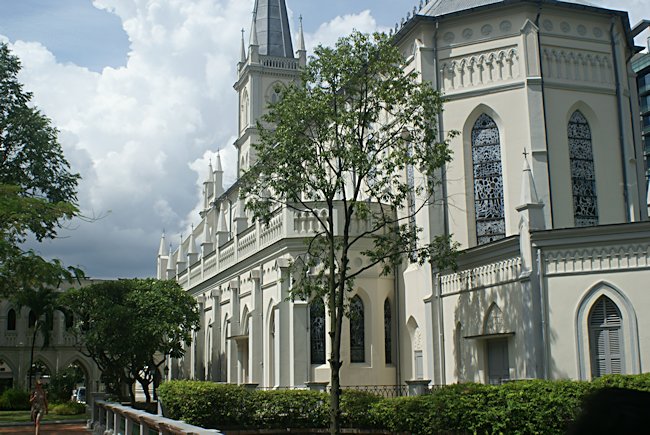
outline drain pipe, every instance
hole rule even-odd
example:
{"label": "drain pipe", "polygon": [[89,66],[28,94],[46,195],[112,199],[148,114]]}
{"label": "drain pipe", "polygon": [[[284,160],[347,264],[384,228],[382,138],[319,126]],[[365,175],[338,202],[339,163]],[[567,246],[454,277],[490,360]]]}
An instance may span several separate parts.
{"label": "drain pipe", "polygon": [[610,39],[614,72],[615,76],[617,112],[618,127],[619,133],[619,143],[621,154],[623,185],[623,192],[626,220],[627,222],[631,222],[632,220],[628,194],[628,180],[626,164],[625,144],[624,139],[622,112],[623,110],[621,102],[621,86],[616,53],[616,46],[614,38],[615,17],[612,17],[610,27]]}
{"label": "drain pipe", "polygon": [[[446,375],[444,351],[444,324],[442,319],[443,313],[442,307],[441,280],[439,273],[435,273],[433,267],[431,267],[431,282],[436,286],[434,299],[437,303],[438,313],[438,356],[439,378],[441,386],[446,384]],[[449,236],[448,200],[446,180],[446,166],[441,167],[441,183],[443,210],[443,216],[444,234]],[[434,42],[434,63],[436,83],[436,90],[440,92],[441,89],[440,78],[438,40],[439,26],[439,22],[437,19],[435,23]],[[438,133],[440,139],[444,138],[444,121],[442,111],[438,115]]]}
{"label": "drain pipe", "polygon": [[[399,266],[393,261],[394,279],[393,278],[394,284],[393,288],[394,296],[394,303],[396,331],[395,338],[400,337],[399,330],[401,325],[400,314],[400,299],[398,278],[399,274]],[[395,363],[396,386],[401,388],[401,361],[400,344],[399,340],[393,340],[391,336],[391,345],[395,350]],[[390,332],[392,335],[392,330]]]}

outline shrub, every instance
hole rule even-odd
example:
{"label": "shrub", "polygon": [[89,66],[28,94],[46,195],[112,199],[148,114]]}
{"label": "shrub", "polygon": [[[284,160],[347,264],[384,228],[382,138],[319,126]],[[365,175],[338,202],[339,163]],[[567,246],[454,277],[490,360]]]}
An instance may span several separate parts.
{"label": "shrub", "polygon": [[29,393],[21,389],[15,388],[11,388],[4,391],[0,397],[0,410],[29,410],[31,406],[29,402]]}
{"label": "shrub", "polygon": [[75,402],[63,402],[65,403],[54,404],[49,407],[49,412],[54,414],[63,415],[73,415],[84,414],[86,411],[86,405],[81,403]]}
{"label": "shrub", "polygon": [[[650,391],[650,374],[638,375],[617,375],[605,376],[592,382],[530,380],[514,381],[498,386],[469,383],[444,386],[424,396],[383,399],[367,392],[345,390],[341,398],[342,426],[350,428],[375,428],[414,434],[441,434],[445,435],[474,434],[564,434],[582,410],[584,398],[597,390],[608,387],[624,388]],[[233,429],[326,428],[329,421],[329,399],[327,394],[303,390],[250,391],[240,386],[191,381],[171,381],[160,385],[159,394],[169,417],[208,428]]]}
{"label": "shrub", "polygon": [[[350,428],[372,428],[377,427],[370,411],[373,405],[379,402],[383,398],[369,392],[354,390],[343,390],[340,404],[342,416],[342,426]],[[329,399],[327,396],[326,402],[329,403]],[[329,407],[327,407],[326,412],[329,412]]]}
{"label": "shrub", "polygon": [[251,423],[253,427],[266,429],[289,428],[322,428],[327,427],[329,419],[329,408],[328,404],[329,396],[325,393],[303,390],[276,390],[272,391],[257,391],[252,394],[252,400],[254,404],[254,412]]}
{"label": "shrub", "polygon": [[163,404],[167,416],[173,419],[182,420],[188,423],[206,428],[228,429],[249,427],[251,423],[251,416],[255,413],[252,404],[253,393],[240,386],[197,381],[184,381],[180,380],[165,382],[159,386],[158,395]]}

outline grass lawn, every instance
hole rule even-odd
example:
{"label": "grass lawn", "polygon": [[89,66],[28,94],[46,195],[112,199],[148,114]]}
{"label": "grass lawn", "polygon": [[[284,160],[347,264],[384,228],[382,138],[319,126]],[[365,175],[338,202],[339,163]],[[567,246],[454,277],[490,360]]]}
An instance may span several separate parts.
{"label": "grass lawn", "polygon": [[[0,423],[19,422],[31,422],[30,411],[0,411]],[[85,413],[74,415],[61,415],[55,414],[51,412],[43,417],[42,421],[55,420],[74,420],[85,419]]]}

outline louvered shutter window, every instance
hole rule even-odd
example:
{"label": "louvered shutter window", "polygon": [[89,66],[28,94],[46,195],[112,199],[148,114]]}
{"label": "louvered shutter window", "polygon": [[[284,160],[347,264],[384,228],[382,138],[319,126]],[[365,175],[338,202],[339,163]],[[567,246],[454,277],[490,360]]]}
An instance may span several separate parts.
{"label": "louvered shutter window", "polygon": [[592,373],[594,378],[607,374],[619,374],[623,372],[622,323],[621,314],[617,306],[612,300],[605,296],[601,296],[593,307],[589,316],[589,326],[591,351]]}

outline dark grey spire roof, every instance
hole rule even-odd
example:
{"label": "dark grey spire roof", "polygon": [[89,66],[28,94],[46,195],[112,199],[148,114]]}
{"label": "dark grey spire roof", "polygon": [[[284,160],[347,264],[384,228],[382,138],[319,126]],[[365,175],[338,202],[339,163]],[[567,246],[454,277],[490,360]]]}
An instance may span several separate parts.
{"label": "dark grey spire roof", "polygon": [[[488,5],[498,3],[506,3],[502,0],[432,0],[418,13],[421,15],[436,16],[440,16]],[[568,3],[586,6],[594,6],[593,4],[585,0],[561,0],[557,3]]]}
{"label": "dark grey spire roof", "polygon": [[259,46],[259,54],[264,55],[293,58],[294,56],[285,0],[256,0],[255,4],[254,15],[256,21],[257,35]]}

